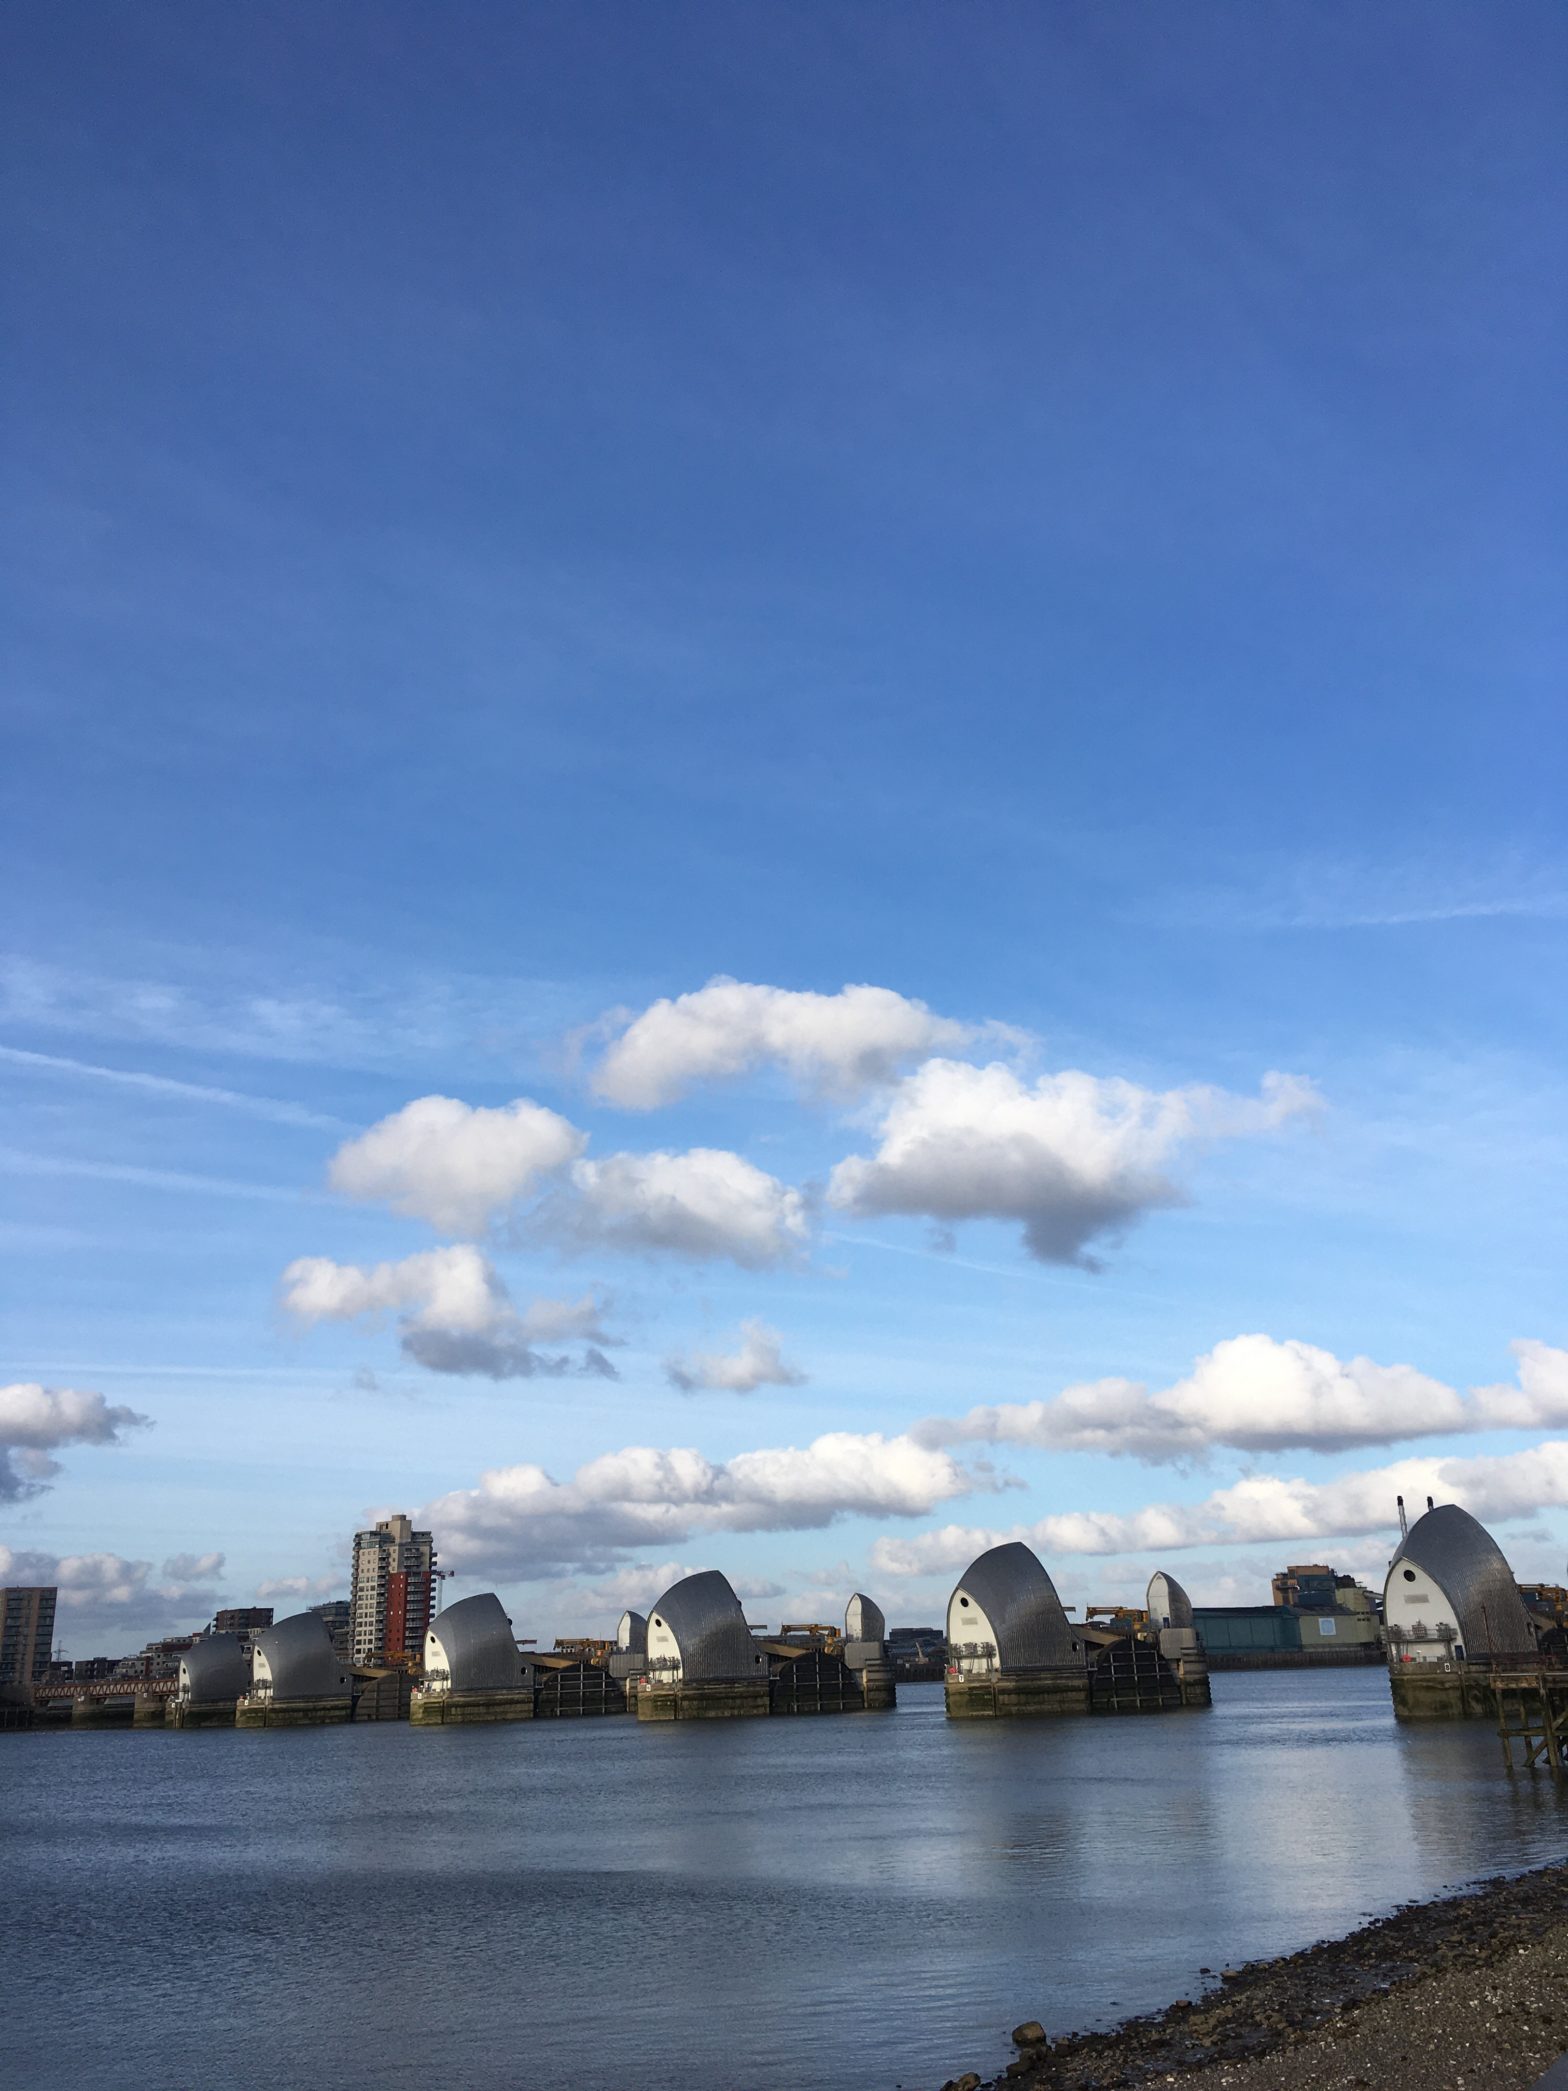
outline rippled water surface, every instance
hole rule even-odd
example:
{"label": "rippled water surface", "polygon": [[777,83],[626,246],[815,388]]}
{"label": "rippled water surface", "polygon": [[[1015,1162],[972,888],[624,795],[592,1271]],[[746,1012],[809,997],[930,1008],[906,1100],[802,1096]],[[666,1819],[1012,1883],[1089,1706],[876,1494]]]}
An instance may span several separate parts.
{"label": "rippled water surface", "polygon": [[426,2087],[581,2087],[581,2091],[892,2091],[1005,2060],[1007,2027],[1028,2015],[1059,2032],[1157,2005],[1198,1983],[1198,1970],[1296,1947],[1444,1886],[1565,1855],[1568,1801],[1545,1777],[1506,1776],[1486,1724],[1396,1729],[1382,1671],[1218,1676],[1212,1712],[1150,1718],[948,1725],[939,1687],[904,1687],[896,1715],[654,1726],[623,1719],[415,1731],[401,1724],[297,1732],[54,1732],[0,1737],[0,1938],[6,2083],[20,2091]]}

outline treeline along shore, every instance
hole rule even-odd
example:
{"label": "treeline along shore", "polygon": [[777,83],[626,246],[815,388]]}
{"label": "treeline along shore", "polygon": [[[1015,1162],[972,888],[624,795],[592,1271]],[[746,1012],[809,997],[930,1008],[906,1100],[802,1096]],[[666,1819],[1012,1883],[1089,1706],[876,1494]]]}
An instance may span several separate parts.
{"label": "treeline along shore", "polygon": [[1206,1986],[1159,2011],[1110,2029],[1051,2041],[1045,2026],[1030,2021],[1015,2029],[1016,2058],[995,2078],[968,2071],[948,2078],[941,2091],[979,2091],[1021,2086],[1023,2091],[1107,2091],[1166,2082],[1259,2091],[1529,2091],[1568,2050],[1568,1866],[1567,1862],[1492,1881],[1439,1900],[1408,1906],[1349,1934],[1290,1955],[1209,1972]]}

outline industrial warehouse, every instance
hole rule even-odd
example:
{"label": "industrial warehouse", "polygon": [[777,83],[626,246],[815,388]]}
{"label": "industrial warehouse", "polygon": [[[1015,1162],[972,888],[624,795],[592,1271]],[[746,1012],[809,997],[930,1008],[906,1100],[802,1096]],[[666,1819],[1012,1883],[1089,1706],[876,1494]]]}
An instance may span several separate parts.
{"label": "industrial warehouse", "polygon": [[785,1622],[775,1634],[748,1621],[737,1591],[717,1569],[685,1575],[665,1590],[645,1613],[626,1609],[611,1639],[559,1640],[547,1651],[519,1639],[497,1593],[479,1591],[433,1611],[442,1579],[430,1537],[396,1517],[356,1537],[354,1598],[273,1621],[263,1609],[218,1614],[210,1631],[185,1638],[163,1675],[127,1662],[108,1675],[57,1677],[41,1661],[40,1630],[53,1616],[50,1591],[7,1592],[6,1617],[32,1623],[25,1649],[19,1628],[0,1685],[0,1725],[276,1729],[397,1720],[424,1727],[625,1715],[646,1723],[884,1712],[896,1707],[897,1680],[941,1677],[950,1721],[1029,1720],[1201,1710],[1211,1704],[1210,1668],[1387,1659],[1392,1711],[1401,1720],[1493,1719],[1509,1762],[1568,1769],[1568,1595],[1554,1586],[1518,1585],[1494,1538],[1462,1508],[1432,1505],[1411,1525],[1399,1501],[1401,1536],[1380,1597],[1322,1563],[1291,1566],[1274,1579],[1276,1622],[1256,1620],[1270,1608],[1202,1609],[1168,1570],[1151,1576],[1141,1608],[1099,1604],[1072,1618],[1042,1560],[1020,1540],[986,1549],[962,1573],[948,1600],[944,1630],[889,1629],[882,1607],[861,1591],[847,1600],[841,1625]]}

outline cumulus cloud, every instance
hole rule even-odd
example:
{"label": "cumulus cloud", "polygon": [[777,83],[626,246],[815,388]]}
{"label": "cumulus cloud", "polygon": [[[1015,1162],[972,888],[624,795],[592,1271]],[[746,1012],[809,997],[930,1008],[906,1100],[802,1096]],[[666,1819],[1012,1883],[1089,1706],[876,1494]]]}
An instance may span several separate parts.
{"label": "cumulus cloud", "polygon": [[506,1220],[528,1239],[566,1248],[666,1253],[698,1260],[726,1258],[748,1269],[795,1260],[809,1233],[803,1196],[731,1151],[704,1148],[585,1158],[587,1136],[556,1113],[523,1099],[499,1109],[478,1108],[444,1097],[425,1097],[406,1106],[339,1150],[328,1169],[333,1189],[428,1221],[445,1233],[473,1237]]}
{"label": "cumulus cloud", "polygon": [[1215,1445],[1256,1452],[1307,1446],[1327,1450],[1502,1428],[1552,1429],[1568,1424],[1568,1353],[1531,1340],[1513,1345],[1520,1362],[1520,1385],[1477,1388],[1468,1396],[1406,1364],[1383,1365],[1361,1356],[1343,1362],[1331,1352],[1303,1342],[1252,1334],[1225,1340],[1197,1360],[1190,1375],[1166,1389],[1151,1390],[1142,1382],[1113,1378],[1072,1386],[1050,1400],[976,1407],[960,1418],[932,1418],[916,1426],[911,1434],[924,1443],[1015,1443],[1059,1451],[1101,1452],[1156,1463],[1200,1458]]}
{"label": "cumulus cloud", "polygon": [[575,1164],[568,1189],[550,1198],[536,1218],[535,1231],[564,1244],[629,1252],[662,1252],[696,1260],[727,1259],[748,1270],[794,1262],[803,1252],[808,1238],[807,1210],[802,1194],[730,1151],[699,1148],[681,1152],[625,1153]]}
{"label": "cumulus cloud", "polygon": [[[618,1376],[600,1346],[616,1342],[604,1327],[605,1303],[591,1291],[575,1300],[541,1299],[519,1312],[489,1260],[472,1244],[455,1244],[370,1267],[340,1264],[325,1257],[299,1258],[282,1273],[282,1302],[287,1311],[306,1323],[352,1319],[400,1310],[399,1343],[405,1356],[433,1371],[504,1379],[563,1376],[574,1371],[611,1379]],[[579,1360],[538,1351],[537,1342],[578,1342],[587,1346]]]}
{"label": "cumulus cloud", "polygon": [[343,1578],[331,1573],[313,1578],[301,1574],[267,1579],[257,1585],[255,1594],[260,1601],[278,1597],[319,1598],[329,1597],[341,1588]]}
{"label": "cumulus cloud", "polygon": [[440,1531],[442,1556],[448,1565],[503,1577],[609,1573],[627,1552],[642,1555],[680,1545],[699,1534],[821,1528],[847,1516],[919,1517],[939,1503],[985,1485],[946,1453],[903,1436],[829,1432],[805,1446],[754,1450],[717,1463],[693,1449],[625,1448],[590,1461],[563,1484],[532,1463],[491,1470],[474,1487],[442,1496],[421,1511],[420,1522]]}
{"label": "cumulus cloud", "polygon": [[152,1562],[104,1552],[59,1556],[39,1551],[15,1551],[0,1543],[0,1584],[55,1585],[61,1612],[71,1616],[74,1653],[85,1653],[80,1644],[82,1634],[115,1635],[114,1653],[128,1653],[133,1643],[197,1622],[210,1613],[220,1594],[213,1586],[223,1570],[223,1553],[177,1555],[163,1564],[162,1581],[155,1580]]}
{"label": "cumulus cloud", "polygon": [[977,1553],[1006,1539],[1023,1539],[1045,1555],[1117,1555],[1266,1542],[1298,1543],[1382,1533],[1397,1538],[1396,1498],[1402,1494],[1414,1509],[1430,1495],[1439,1501],[1457,1501],[1484,1522],[1498,1522],[1568,1505],[1568,1440],[1555,1440],[1509,1455],[1470,1458],[1408,1459],[1377,1469],[1316,1482],[1273,1474],[1250,1475],[1194,1504],[1158,1503],[1130,1512],[1075,1511],[1050,1515],[1030,1525],[1002,1531],[951,1525],[909,1540],[881,1538],[872,1546],[872,1565],[882,1573],[903,1576],[962,1570]]}
{"label": "cumulus cloud", "polygon": [[340,1148],[329,1166],[330,1187],[355,1200],[383,1203],[399,1214],[424,1219],[444,1233],[475,1236],[585,1150],[588,1137],[555,1112],[524,1098],[498,1108],[475,1107],[442,1095],[414,1100]]}
{"label": "cumulus cloud", "polygon": [[1155,1093],[1120,1078],[1098,1078],[1077,1071],[1043,1075],[1031,1085],[1000,1063],[979,1067],[948,1059],[932,1059],[897,1086],[879,1125],[880,1143],[873,1156],[847,1158],[831,1173],[829,1202],[858,1215],[917,1214],[947,1225],[983,1218],[1020,1222],[1029,1252],[1041,1261],[1097,1268],[1089,1244],[1118,1236],[1146,1211],[1184,1202],[1184,1194],[1166,1171],[1181,1150],[1195,1142],[1267,1132],[1315,1105],[1312,1086],[1296,1076],[1268,1074],[1257,1098],[1245,1098],[1204,1086]]}
{"label": "cumulus cloud", "polygon": [[630,1609],[646,1612],[649,1606],[668,1588],[676,1582],[703,1571],[708,1564],[680,1562],[676,1558],[656,1563],[644,1561],[629,1564],[604,1576],[588,1587],[585,1594],[599,1605],[619,1611]]}
{"label": "cumulus cloud", "polygon": [[39,1492],[60,1470],[51,1453],[72,1443],[119,1444],[125,1431],[149,1425],[150,1419],[127,1406],[108,1404],[101,1393],[71,1389],[51,1389],[30,1381],[0,1385],[0,1501],[13,1501]]}
{"label": "cumulus cloud", "polygon": [[1470,1399],[1475,1428],[1554,1428],[1568,1424],[1568,1349],[1556,1348],[1535,1339],[1518,1339],[1511,1346],[1518,1362],[1518,1385],[1493,1385],[1475,1388]]}
{"label": "cumulus cloud", "polygon": [[783,1356],[780,1332],[755,1317],[741,1323],[739,1348],[731,1352],[695,1352],[675,1354],[664,1361],[668,1381],[683,1392],[706,1390],[748,1393],[763,1385],[796,1385],[804,1383],[806,1375]]}
{"label": "cumulus cloud", "polygon": [[764,1064],[779,1064],[800,1084],[843,1096],[889,1081],[902,1065],[927,1053],[961,1048],[978,1035],[975,1027],[935,1015],[921,1002],[872,985],[848,985],[835,994],[787,990],[718,976],[698,991],[659,1000],[633,1019],[604,1055],[592,1076],[592,1088],[607,1101],[629,1109],[647,1110],[670,1104],[696,1083],[734,1077]]}

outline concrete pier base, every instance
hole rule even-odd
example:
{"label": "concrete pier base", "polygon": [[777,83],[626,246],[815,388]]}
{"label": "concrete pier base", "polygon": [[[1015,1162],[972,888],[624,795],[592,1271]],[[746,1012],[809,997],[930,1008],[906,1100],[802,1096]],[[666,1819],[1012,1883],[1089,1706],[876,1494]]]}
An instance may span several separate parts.
{"label": "concrete pier base", "polygon": [[896,1706],[896,1689],[892,1665],[885,1660],[868,1662],[858,1671],[863,1685],[865,1711],[891,1710]]}
{"label": "concrete pier base", "polygon": [[236,1720],[236,1702],[232,1700],[196,1703],[171,1699],[168,1708],[168,1725],[175,1728],[233,1728]]}
{"label": "concrete pier base", "polygon": [[695,1682],[671,1686],[643,1681],[637,1693],[636,1717],[645,1721],[702,1720],[767,1716],[771,1711],[769,1683],[764,1678],[731,1683]]}
{"label": "concrete pier base", "polygon": [[534,1695],[531,1686],[514,1691],[472,1692],[454,1692],[435,1694],[415,1693],[410,1705],[409,1718],[413,1725],[439,1725],[530,1720],[534,1717]]}
{"label": "concrete pier base", "polygon": [[1402,1720],[1451,1720],[1497,1717],[1496,1698],[1483,1675],[1472,1672],[1460,1664],[1401,1662],[1390,1667],[1390,1689],[1395,1717]]}
{"label": "concrete pier base", "polygon": [[290,1700],[280,1702],[240,1700],[236,1707],[235,1722],[236,1728],[273,1728],[312,1725],[331,1725],[349,1722],[351,1715],[351,1701],[346,1695],[342,1697]]}
{"label": "concrete pier base", "polygon": [[0,1687],[0,1731],[30,1729],[35,1723],[35,1709],[31,1687],[4,1685]]}
{"label": "concrete pier base", "polygon": [[132,1719],[134,1728],[161,1728],[167,1725],[170,1700],[166,1695],[140,1694],[134,1698]]}
{"label": "concrete pier base", "polygon": [[1183,1707],[1209,1707],[1212,1703],[1212,1692],[1207,1665],[1203,1660],[1183,1659],[1178,1668]]}
{"label": "concrete pier base", "polygon": [[980,1677],[948,1677],[945,1688],[947,1716],[952,1719],[1046,1717],[1087,1714],[1091,1706],[1090,1682],[1086,1670],[1074,1668],[1003,1671]]}
{"label": "concrete pier base", "polygon": [[73,1702],[71,1712],[71,1725],[83,1727],[128,1726],[133,1724],[136,1703],[132,1694],[125,1693],[107,1697],[77,1699]]}

